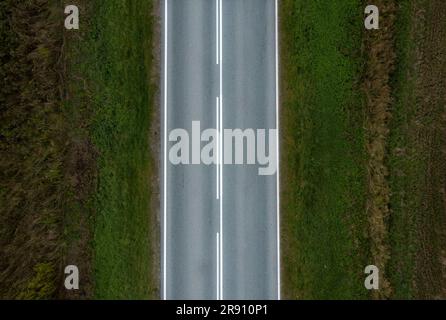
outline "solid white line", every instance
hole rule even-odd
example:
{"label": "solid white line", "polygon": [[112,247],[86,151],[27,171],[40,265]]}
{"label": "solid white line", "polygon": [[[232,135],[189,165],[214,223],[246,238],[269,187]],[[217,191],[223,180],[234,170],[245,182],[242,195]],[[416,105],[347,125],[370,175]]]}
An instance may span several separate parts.
{"label": "solid white line", "polygon": [[217,231],[216,238],[217,243],[216,246],[216,261],[217,275],[216,279],[217,283],[216,289],[217,288],[216,292],[217,300],[220,300],[220,282],[219,284],[220,278],[220,272],[219,267],[220,269],[220,264],[219,259],[220,261],[220,257],[219,246],[220,248],[219,239],[219,234]]}
{"label": "solid white line", "polygon": [[219,62],[219,40],[218,42],[219,36],[219,0],[216,0],[216,40],[217,38],[216,45],[216,63],[218,66]]}
{"label": "solid white line", "polygon": [[220,54],[219,52],[220,64],[220,126],[219,124],[220,132],[220,195],[220,299],[223,301],[224,297],[223,272],[223,164],[223,147],[224,143],[223,134],[224,129],[223,124],[223,59],[222,22],[222,4],[223,0],[219,0],[219,46]]}
{"label": "solid white line", "polygon": [[166,268],[167,260],[167,255],[166,250],[167,246],[166,241],[167,243],[167,189],[166,185],[167,181],[167,55],[168,23],[168,0],[165,0],[165,21],[164,42],[164,46],[165,50],[164,55],[164,169],[163,200],[163,266],[163,299],[166,300],[167,296],[167,286],[166,288],[167,280],[167,266]]}
{"label": "solid white line", "polygon": [[280,155],[279,153],[280,149],[279,142],[280,144],[279,124],[280,126],[279,119],[279,60],[278,37],[278,0],[275,0],[275,43],[276,77],[276,142],[276,160],[277,166],[276,197],[277,201],[276,202],[277,206],[276,211],[277,219],[276,223],[277,229],[276,231],[277,233],[277,284],[278,289],[277,296],[279,301],[281,298],[281,276],[280,253]]}
{"label": "solid white line", "polygon": [[220,191],[219,186],[220,188],[219,174],[220,166],[219,161],[220,163],[219,154],[220,150],[219,149],[220,147],[219,142],[220,144],[219,133],[219,97],[216,97],[216,128],[217,132],[216,143],[217,144],[216,149],[216,182],[216,198],[220,200]]}

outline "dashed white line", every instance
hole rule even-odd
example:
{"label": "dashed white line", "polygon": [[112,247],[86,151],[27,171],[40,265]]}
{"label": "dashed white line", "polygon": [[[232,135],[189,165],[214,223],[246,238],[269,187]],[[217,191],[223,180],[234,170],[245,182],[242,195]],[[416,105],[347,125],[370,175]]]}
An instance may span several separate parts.
{"label": "dashed white line", "polygon": [[218,42],[219,36],[219,0],[216,0],[216,36],[217,40],[216,45],[216,63],[218,66],[219,62],[219,40]]}
{"label": "dashed white line", "polygon": [[220,300],[220,261],[219,263],[220,257],[220,251],[219,234],[217,231],[216,236],[216,263],[217,275],[216,279],[217,283],[216,298],[218,300]]}
{"label": "dashed white line", "polygon": [[220,147],[219,126],[220,122],[219,117],[219,97],[216,97],[216,128],[217,132],[216,143],[217,144],[216,149],[216,198],[220,200],[220,180],[219,182],[220,174],[220,160],[219,155],[220,151]]}

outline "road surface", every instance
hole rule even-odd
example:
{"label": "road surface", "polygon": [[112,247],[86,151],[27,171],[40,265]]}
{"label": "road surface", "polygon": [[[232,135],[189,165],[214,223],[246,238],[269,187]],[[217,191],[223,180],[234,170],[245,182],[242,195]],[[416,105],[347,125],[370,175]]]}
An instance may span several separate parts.
{"label": "road surface", "polygon": [[278,175],[258,176],[258,166],[221,164],[223,156],[223,143],[220,135],[216,140],[218,164],[210,165],[199,164],[173,165],[169,160],[168,153],[174,142],[169,141],[169,135],[173,129],[181,128],[192,134],[192,121],[200,121],[201,130],[210,128],[273,129],[278,127],[277,71],[277,0],[165,0],[163,7],[163,137],[162,250],[161,282],[163,299],[280,299],[280,266],[278,194]]}

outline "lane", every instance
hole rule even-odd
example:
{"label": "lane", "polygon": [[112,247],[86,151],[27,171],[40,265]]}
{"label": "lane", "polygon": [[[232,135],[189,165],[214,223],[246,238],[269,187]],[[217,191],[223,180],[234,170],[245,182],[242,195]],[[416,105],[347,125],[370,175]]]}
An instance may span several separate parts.
{"label": "lane", "polygon": [[[218,228],[218,201],[215,196],[216,182],[215,166],[195,165],[171,165],[167,159],[166,174],[166,246],[165,251],[166,263],[165,274],[166,278],[165,289],[167,299],[216,299],[216,271],[217,266],[216,255],[217,248],[215,239]],[[215,60],[216,43],[215,30],[215,2],[207,0],[168,0],[167,5],[167,83],[167,135],[175,128],[182,128],[192,133],[192,121],[200,121],[202,129],[215,128],[216,117],[215,100],[218,95],[218,67]],[[168,150],[173,143],[167,143]]]}
{"label": "lane", "polygon": [[[278,175],[258,176],[258,166],[236,165],[171,165],[166,154],[173,143],[166,138],[173,129],[182,128],[192,133],[191,121],[200,121],[202,130],[209,128],[272,129],[279,125],[276,115],[278,104],[276,92],[277,85],[276,0],[165,0],[164,14],[163,133],[164,153],[163,157],[162,250],[162,298],[167,299],[279,299],[279,262]],[[223,160],[223,142],[217,138],[217,159]]]}
{"label": "lane", "polygon": [[[258,176],[258,166],[232,165],[224,168],[224,257],[224,267],[225,299],[277,299],[277,267],[276,208],[276,175],[268,176]],[[225,128],[256,129],[276,129],[275,60],[275,2],[270,0],[225,0],[223,9],[224,23],[223,49],[224,69],[223,89],[225,98],[224,107],[225,113],[224,118]]]}

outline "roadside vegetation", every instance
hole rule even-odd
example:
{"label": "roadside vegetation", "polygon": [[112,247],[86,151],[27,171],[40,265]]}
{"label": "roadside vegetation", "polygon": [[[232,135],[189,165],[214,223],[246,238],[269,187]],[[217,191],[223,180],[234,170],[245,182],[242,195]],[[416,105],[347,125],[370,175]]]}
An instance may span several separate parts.
{"label": "roadside vegetation", "polygon": [[[446,150],[445,111],[446,22],[441,15],[446,5],[441,1],[410,0],[400,1],[375,1],[381,12],[380,31],[366,31],[363,25],[365,2],[349,1],[284,1],[281,8],[282,136],[282,186],[283,270],[284,296],[288,298],[373,298],[377,299],[400,298],[440,298],[445,296],[445,176],[444,167]],[[380,267],[380,290],[369,292],[364,287],[364,267],[370,264]]]}
{"label": "roadside vegetation", "polygon": [[283,269],[284,296],[293,299],[303,299],[367,298],[367,293],[363,288],[362,272],[370,256],[365,207],[366,189],[366,171],[365,133],[363,127],[365,100],[360,91],[363,59],[361,50],[362,36],[361,4],[356,1],[305,1],[283,0],[281,4],[281,18],[282,126],[282,155],[281,164],[283,180],[282,191]]}
{"label": "roadside vegetation", "polygon": [[[0,298],[37,299],[66,298],[70,299],[83,298],[158,298],[157,244],[158,234],[156,222],[157,181],[156,152],[158,144],[155,107],[157,97],[155,53],[155,1],[106,1],[75,1],[80,10],[81,23],[79,31],[65,31],[63,10],[68,1],[48,1],[44,0],[16,1],[5,0],[0,3],[0,36],[2,43],[0,50],[0,74],[2,83],[0,93]],[[63,288],[64,269],[67,264],[78,265],[80,273],[80,291],[68,292]]]}
{"label": "roadside vegetation", "polygon": [[1,41],[0,54],[0,174],[0,297],[29,299],[48,298],[56,294],[60,277],[63,241],[62,242],[64,212],[70,200],[70,186],[65,176],[64,165],[66,149],[67,125],[61,106],[60,51],[62,40],[57,31],[61,25],[57,20],[63,17],[55,11],[53,7],[42,1],[19,1],[5,0],[0,3],[0,37]]}
{"label": "roadside vegetation", "polygon": [[157,156],[151,154],[151,150],[156,150],[159,141],[150,131],[152,121],[156,121],[154,113],[157,89],[154,61],[154,31],[153,1],[115,1],[107,1],[107,6],[98,1],[91,5],[92,14],[91,33],[87,33],[85,43],[79,43],[82,48],[80,52],[79,65],[80,73],[85,75],[92,88],[91,106],[94,111],[91,129],[91,138],[100,155],[97,164],[99,178],[94,203],[96,212],[93,243],[94,251],[93,262],[96,298],[109,298],[132,299],[158,298],[157,263],[156,259],[158,232],[155,216],[156,212],[151,212],[151,201],[156,201],[156,190],[152,185],[157,176],[155,163]]}

